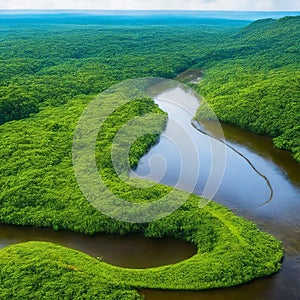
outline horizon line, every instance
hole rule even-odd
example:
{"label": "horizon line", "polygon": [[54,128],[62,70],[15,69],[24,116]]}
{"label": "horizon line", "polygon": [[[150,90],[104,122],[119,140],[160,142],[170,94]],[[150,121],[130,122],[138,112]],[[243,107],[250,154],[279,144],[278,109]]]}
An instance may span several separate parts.
{"label": "horizon line", "polygon": [[75,11],[73,12],[80,11],[89,11],[94,12],[92,11],[115,12],[113,11],[122,12],[130,11],[143,12],[162,12],[166,11],[183,12],[237,12],[256,13],[260,12],[263,13],[267,13],[272,12],[270,13],[283,12],[300,12],[300,10],[245,10],[215,9],[211,10],[203,9],[152,9],[89,9],[81,8],[83,9],[75,8],[77,9],[67,8],[44,8],[46,9],[38,8],[32,8],[34,9],[26,8],[20,8],[14,9],[0,8],[0,11]]}

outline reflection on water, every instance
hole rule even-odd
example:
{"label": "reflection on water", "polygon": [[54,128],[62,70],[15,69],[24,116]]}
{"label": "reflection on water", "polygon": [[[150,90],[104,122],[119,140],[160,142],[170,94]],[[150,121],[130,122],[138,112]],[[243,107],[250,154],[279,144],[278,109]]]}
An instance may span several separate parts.
{"label": "reflection on water", "polygon": [[[278,149],[273,147],[272,139],[268,137],[262,135],[258,135],[252,132],[238,128],[238,127],[229,124],[225,124],[221,123],[223,132],[227,142],[232,142],[234,145],[238,145],[243,148],[247,148],[252,152],[257,153],[261,157],[266,159],[271,162],[285,174],[291,181],[296,186],[300,187],[300,177],[299,164],[293,158],[291,152],[286,151]],[[207,121],[203,123],[206,129],[210,132],[217,135],[219,131],[218,127],[218,123],[211,121]]]}
{"label": "reflection on water", "polygon": [[[257,280],[246,285],[225,289],[199,292],[159,291],[143,290],[147,300],[190,299],[208,299],[212,300],[223,299],[299,299],[300,291],[300,166],[292,157],[290,153],[274,148],[270,138],[252,133],[226,124],[222,124],[225,141],[229,146],[226,150],[226,164],[223,178],[220,187],[215,195],[214,200],[230,208],[237,214],[255,222],[261,229],[271,233],[284,242],[285,250],[285,256],[282,269],[279,273],[271,277]],[[147,153],[140,161],[136,174],[142,177],[150,174],[152,180],[173,186],[180,174],[182,157],[175,151],[186,145],[186,137],[181,138],[181,145],[175,146],[168,142],[168,134],[172,129],[167,126],[166,131],[162,134],[160,142]],[[211,153],[210,144],[211,138],[198,131],[191,124],[191,116],[177,105],[166,103],[160,99],[174,98],[174,93],[178,94],[178,89],[162,93],[156,97],[156,103],[172,117],[187,125],[188,135],[194,140],[199,152],[200,170],[194,192],[201,195],[208,179],[211,166]],[[215,122],[206,122],[202,124],[207,131],[218,138],[224,139],[218,128],[219,124]],[[162,175],[163,169],[159,173],[160,165],[151,165],[151,155],[161,155],[166,163],[166,172]],[[265,180],[248,164],[247,159],[264,176],[268,179],[273,191],[272,200],[263,205],[270,197],[270,190]],[[181,91],[181,101],[195,101],[190,93]],[[155,169],[154,173],[148,172],[151,168]],[[191,168],[190,173],[196,174]],[[189,165],[194,165],[192,160]]]}
{"label": "reflection on water", "polygon": [[[175,88],[157,96],[155,100],[159,107],[168,112],[169,120],[165,131],[161,136],[160,142],[142,157],[134,175],[138,176],[169,185],[175,186],[182,175],[184,167],[188,166],[188,173],[183,180],[187,187],[196,177],[197,181],[192,192],[202,195],[208,198],[221,199],[224,201],[230,201],[229,206],[235,208],[242,208],[246,209],[259,207],[270,200],[273,192],[269,179],[261,165],[257,165],[258,157],[253,158],[254,153],[250,151],[244,153],[242,146],[230,144],[227,146],[221,142],[223,138],[218,136],[223,132],[213,132],[219,139],[213,138],[200,132],[190,124],[199,104],[198,100],[190,93],[179,88]],[[188,143],[193,145],[196,149],[197,157],[192,156],[186,149],[188,147]],[[152,157],[162,156],[165,162],[164,166],[159,160],[152,160]],[[176,120],[184,130],[179,131],[173,120]],[[216,131],[218,123],[214,123]],[[251,164],[254,158],[255,163]],[[183,107],[184,104],[189,107]],[[210,189],[208,194],[208,185]]]}

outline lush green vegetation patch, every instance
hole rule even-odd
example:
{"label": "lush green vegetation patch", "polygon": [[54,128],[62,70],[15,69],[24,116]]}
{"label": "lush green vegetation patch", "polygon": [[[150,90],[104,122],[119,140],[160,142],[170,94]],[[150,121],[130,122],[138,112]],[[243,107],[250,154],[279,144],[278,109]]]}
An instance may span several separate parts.
{"label": "lush green vegetation patch", "polygon": [[[300,121],[300,47],[299,43],[300,29],[300,17],[288,17],[278,20],[269,19],[256,21],[245,28],[237,35],[229,39],[229,42],[222,45],[222,49],[215,50],[202,61],[205,70],[205,75],[197,90],[202,94],[221,121],[234,124],[261,134],[267,134],[273,138],[275,146],[292,152],[296,160],[300,162],[300,131],[299,127]],[[206,108],[201,106],[196,119],[210,118]]]}
{"label": "lush green vegetation patch", "polygon": [[[202,209],[198,208],[199,197],[192,196],[189,202],[173,214],[161,220],[139,227],[140,232],[149,237],[155,237],[172,236],[184,239],[195,244],[198,249],[197,254],[187,260],[171,265],[147,269],[131,269],[116,267],[100,261],[77,251],[46,243],[35,242],[10,246],[0,251],[1,279],[2,284],[1,291],[2,295],[8,295],[12,293],[17,297],[32,295],[51,295],[60,294],[71,300],[71,295],[77,298],[80,293],[90,300],[95,295],[105,295],[104,299],[112,299],[107,291],[111,291],[113,295],[122,295],[123,299],[135,299],[135,293],[127,291],[126,286],[134,288],[175,289],[195,290],[231,286],[247,282],[259,277],[266,276],[278,271],[283,254],[281,244],[271,236],[258,230],[254,224],[234,215],[228,210],[221,206],[211,202]],[[12,290],[11,287],[17,284],[18,280],[20,289]],[[64,282],[68,282],[68,289],[61,289]]]}

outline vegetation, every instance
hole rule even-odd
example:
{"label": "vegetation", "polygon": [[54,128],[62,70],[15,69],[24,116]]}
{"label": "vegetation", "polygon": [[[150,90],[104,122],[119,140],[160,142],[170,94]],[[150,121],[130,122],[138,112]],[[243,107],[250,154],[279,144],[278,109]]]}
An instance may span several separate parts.
{"label": "vegetation", "polygon": [[[201,64],[205,70],[205,75],[198,89],[208,102],[220,120],[237,125],[261,134],[266,134],[272,137],[276,147],[292,151],[294,158],[300,162],[300,101],[300,47],[299,43],[300,17],[288,17],[278,20],[269,19],[256,21],[245,28],[231,38],[218,49],[212,52],[203,58]],[[197,119],[210,118],[203,106],[198,112]]]}
{"label": "vegetation", "polygon": [[[118,81],[143,76],[155,76],[172,77],[192,64],[214,44],[215,39],[224,39],[231,34],[238,32],[239,27],[223,26],[223,22],[213,27],[209,24],[200,26],[175,24],[172,28],[165,26],[134,25],[133,21],[125,26],[118,24],[111,26],[101,24],[85,25],[60,25],[57,20],[55,24],[46,24],[41,21],[37,25],[19,21],[15,16],[12,25],[6,20],[0,31],[1,46],[0,57],[1,71],[0,92],[0,128],[1,146],[0,184],[1,196],[0,221],[4,223],[50,227],[57,229],[67,229],[89,233],[104,232],[114,232],[113,226],[104,226],[106,218],[99,220],[99,215],[84,199],[77,185],[72,165],[71,152],[74,129],[85,107],[94,96]],[[138,158],[158,137],[149,137],[132,146],[131,165],[136,164]],[[107,163],[100,149],[108,144],[111,137],[103,140],[100,136],[97,155],[98,165],[103,173]],[[127,116],[122,114],[117,118],[126,120],[137,115],[140,105],[131,105],[133,111]],[[148,101],[141,114],[148,110],[158,111],[156,107]],[[107,126],[104,133],[110,136],[114,131]],[[128,225],[122,224],[124,233],[129,232]]]}
{"label": "vegetation", "polygon": [[[10,246],[0,251],[1,279],[2,284],[1,288],[2,298],[12,295],[16,298],[28,297],[28,295],[40,296],[49,295],[60,295],[68,299],[79,298],[92,299],[97,295],[105,295],[102,299],[136,299],[133,292],[129,293],[125,286],[137,288],[182,289],[202,289],[231,286],[247,282],[255,278],[271,274],[279,270],[282,253],[281,244],[269,235],[258,230],[255,225],[236,216],[223,207],[211,202],[203,209],[198,209],[199,198],[193,195],[189,202],[173,214],[163,219],[144,225],[131,225],[131,231],[138,231],[146,236],[159,238],[165,236],[172,236],[184,239],[195,244],[198,249],[197,254],[190,259],[171,265],[148,269],[129,269],[112,266],[74,250],[64,248],[51,244],[34,242]],[[121,224],[116,229],[116,221],[109,220],[116,232],[123,233]],[[116,294],[107,294],[107,289]],[[67,289],[61,287],[67,282]],[[108,298],[115,296],[123,295],[118,298]],[[11,286],[19,286],[14,290]]]}
{"label": "vegetation", "polygon": [[46,106],[60,106],[77,95],[83,94],[87,95],[98,94],[113,84],[126,79],[153,76],[168,78],[174,77],[177,73],[187,68],[196,62],[201,54],[211,47],[215,38],[224,38],[237,30],[225,26],[222,31],[219,27],[201,26],[181,26],[177,24],[171,27],[161,26],[132,25],[128,26],[80,25],[52,25],[40,23],[38,27],[34,25],[8,25],[0,28],[1,49],[0,54],[0,67],[2,71],[0,75],[0,124],[13,120],[21,119],[39,111]]}
{"label": "vegetation", "polygon": [[38,242],[32,242],[30,243],[17,245],[1,250],[0,267],[1,265],[0,281],[2,285],[0,291],[0,295],[1,299],[78,299],[131,300],[136,300],[141,299],[137,292],[132,290],[127,286],[111,278],[108,280],[98,270],[96,260],[82,253],[70,249],[66,249],[56,245]]}
{"label": "vegetation", "polygon": [[[1,254],[2,274],[2,293],[4,298],[13,293],[15,299],[28,296],[61,295],[67,299],[84,297],[92,300],[95,294],[104,298],[121,297],[120,299],[131,299],[137,295],[126,287],[134,288],[191,289],[201,289],[230,286],[250,281],[255,278],[271,274],[279,270],[283,253],[281,243],[269,235],[258,230],[255,225],[236,216],[222,206],[210,202],[203,208],[199,208],[199,203],[205,200],[193,195],[189,196],[180,191],[175,191],[174,198],[189,197],[188,201],[178,210],[166,218],[147,224],[133,224],[116,221],[98,212],[85,200],[76,182],[71,161],[71,144],[73,131],[81,112],[90,98],[81,96],[60,107],[50,107],[30,118],[1,125],[3,138],[1,153],[9,153],[6,157],[7,163],[2,166],[1,172],[6,175],[1,178],[2,193],[1,204],[1,222],[25,225],[45,226],[57,229],[67,229],[91,234],[96,233],[106,233],[123,234],[136,232],[152,238],[170,236],[183,239],[197,245],[197,254],[191,258],[177,264],[150,269],[141,270],[123,269],[106,264],[71,250],[44,243],[36,243],[12,246],[4,249]],[[97,144],[97,160],[108,186],[121,196],[130,201],[152,201],[171,191],[170,187],[156,185],[150,189],[129,189],[115,174],[107,156],[110,152],[111,138],[127,119],[150,111],[159,112],[157,106],[146,98],[139,101],[132,101],[109,117],[103,126]],[[153,141],[152,137],[145,143],[137,142],[136,147],[144,148]],[[18,150],[11,145],[11,139],[18,141]],[[102,112],[111,104],[105,101],[102,105]],[[10,289],[17,283],[25,289]],[[68,281],[68,289],[61,290],[61,286]],[[94,284],[98,277],[101,285]],[[86,290],[89,283],[92,290]],[[112,296],[107,290],[114,290]],[[163,121],[160,126],[165,126]]]}
{"label": "vegetation", "polygon": [[[197,254],[189,259],[173,265],[143,270],[124,269],[109,265],[79,252],[47,243],[30,243],[10,246],[0,251],[1,281],[0,297],[4,299],[17,298],[114,299],[141,299],[133,288],[192,289],[201,289],[232,286],[278,271],[283,254],[281,243],[269,235],[258,230],[254,224],[234,215],[225,208],[212,202],[200,209],[198,205],[206,200],[159,184],[147,189],[132,188],[121,181],[115,172],[110,160],[112,139],[117,131],[130,119],[152,112],[162,115],[161,122],[154,124],[159,132],[165,127],[166,115],[147,97],[128,103],[111,115],[103,125],[96,144],[96,159],[99,170],[109,188],[129,201],[140,202],[153,201],[170,192],[174,191],[174,199],[188,196],[188,201],[170,216],[148,224],[132,224],[114,220],[99,212],[84,198],[77,184],[72,163],[72,143],[75,127],[84,109],[96,94],[113,84],[125,79],[146,76],[172,77],[213,53],[215,40],[223,42],[232,34],[237,34],[236,40],[243,38],[237,27],[175,25],[171,27],[164,25],[158,26],[132,25],[128,26],[80,25],[28,25],[23,28],[19,25],[0,28],[1,49],[0,56],[1,71],[0,102],[0,156],[2,161],[0,167],[0,222],[18,225],[29,225],[77,231],[88,234],[103,233],[124,234],[135,232],[154,238],[169,236],[183,239],[197,245]],[[157,141],[159,135],[147,135],[135,142],[130,150],[130,164],[134,167],[142,154]],[[220,58],[220,65],[207,60],[207,67],[212,64],[206,76],[211,80],[215,71],[216,82],[221,82],[222,74],[217,71],[224,59]],[[103,102],[100,107],[103,113],[107,111],[111,103]],[[227,69],[229,79],[234,78],[233,69]],[[201,86],[201,92],[210,99],[208,92]],[[284,134],[293,136],[293,132],[286,130]],[[226,56],[237,49],[229,49]],[[213,84],[206,78],[207,86]]]}

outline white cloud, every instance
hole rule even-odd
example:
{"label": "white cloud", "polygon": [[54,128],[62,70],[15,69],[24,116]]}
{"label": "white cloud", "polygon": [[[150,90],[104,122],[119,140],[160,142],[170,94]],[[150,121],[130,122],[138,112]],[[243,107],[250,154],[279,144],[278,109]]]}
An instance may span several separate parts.
{"label": "white cloud", "polygon": [[0,9],[88,9],[111,10],[122,10],[126,9],[131,10],[160,9],[162,10],[167,9],[171,10],[175,9],[180,10],[251,10],[257,11],[258,10],[264,11],[269,10],[296,10],[300,11],[300,0],[261,0],[257,1],[251,0],[175,0],[33,0],[29,1],[19,0],[1,0],[0,5]]}

